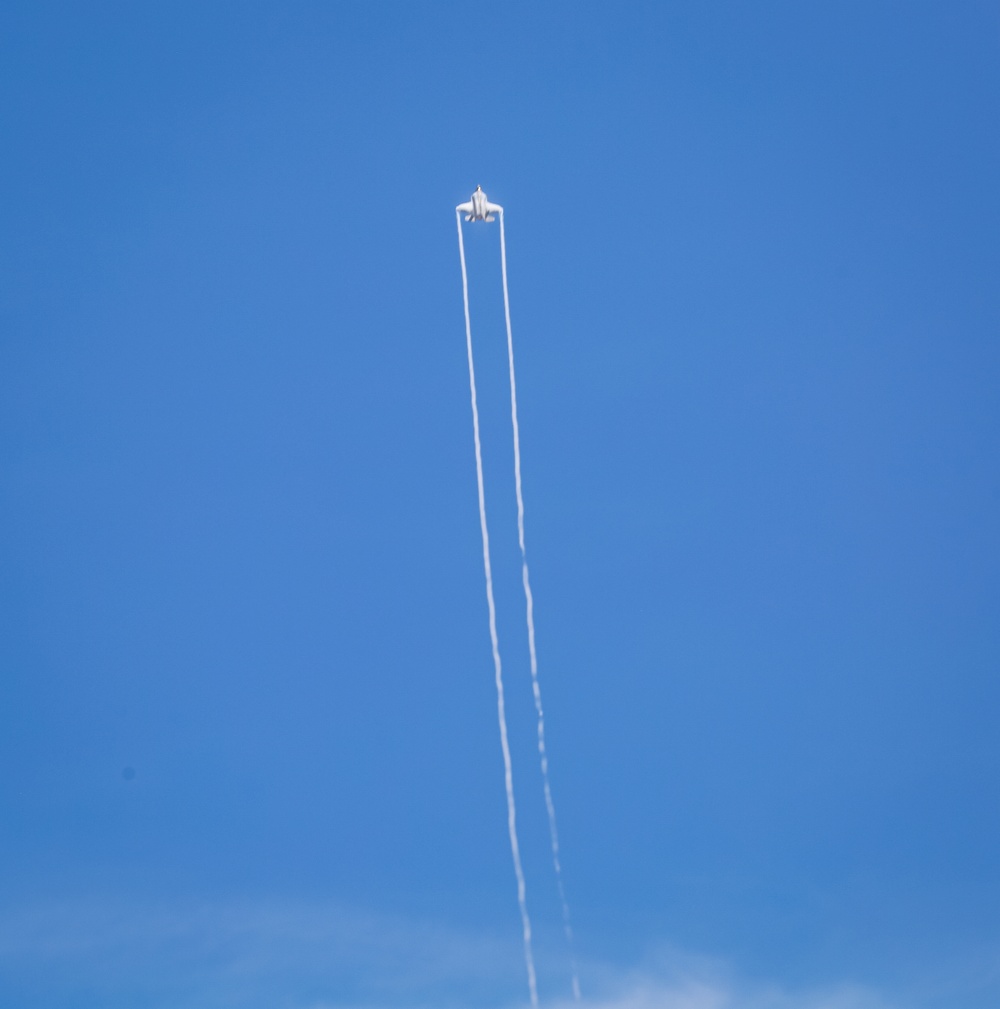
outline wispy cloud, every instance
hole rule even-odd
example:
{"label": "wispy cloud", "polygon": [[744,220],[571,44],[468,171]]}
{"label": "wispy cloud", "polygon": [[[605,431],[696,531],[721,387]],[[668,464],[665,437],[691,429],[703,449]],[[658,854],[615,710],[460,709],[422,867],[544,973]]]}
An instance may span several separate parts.
{"label": "wispy cloud", "polygon": [[423,1003],[458,1004],[465,993],[514,990],[509,979],[519,979],[523,970],[516,944],[424,922],[379,915],[331,904],[274,902],[161,904],[141,906],[123,902],[68,902],[8,911],[0,916],[0,983],[0,1004],[10,1004],[11,992],[18,993],[20,1005],[33,1005],[61,991],[76,1006],[86,1005],[86,992],[102,993],[95,1006],[136,1005],[192,1009],[222,1006],[303,1009],[324,1006],[415,1006]]}
{"label": "wispy cloud", "polygon": [[[896,1005],[886,1001],[876,993],[863,987],[847,985],[827,990],[789,990],[773,985],[752,986],[693,978],[668,982],[652,977],[638,980],[630,987],[615,995],[586,1001],[587,1009],[897,1009]],[[559,1009],[568,1009],[572,1003],[564,1002]]]}
{"label": "wispy cloud", "polygon": [[[896,1003],[888,1001],[876,991],[860,985],[847,983],[819,988],[791,988],[775,983],[753,982],[740,978],[730,965],[718,958],[685,952],[669,946],[663,946],[640,965],[626,972],[611,965],[598,970],[593,964],[589,973],[599,993],[586,1001],[587,1009],[904,1009]],[[572,1003],[568,1000],[557,1004],[553,1009],[570,1009]]]}
{"label": "wispy cloud", "polygon": [[[24,907],[0,913],[0,1003],[27,1008],[62,1005],[106,1009],[328,1009],[426,1009],[452,1006],[515,1009],[527,1002],[517,935],[501,937],[317,902],[174,903],[149,905],[121,902],[91,901]],[[688,955],[666,947],[631,969],[592,962],[582,964],[587,990],[583,1009],[913,1009],[919,1002],[895,998],[851,982],[814,989],[747,981],[718,959]],[[580,1009],[568,997],[563,1001],[542,998],[553,1009]]]}

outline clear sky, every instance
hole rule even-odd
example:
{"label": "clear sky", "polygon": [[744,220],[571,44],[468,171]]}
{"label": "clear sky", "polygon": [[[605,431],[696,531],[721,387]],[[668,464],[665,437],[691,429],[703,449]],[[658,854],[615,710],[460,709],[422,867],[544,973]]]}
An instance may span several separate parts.
{"label": "clear sky", "polygon": [[[586,1004],[604,1009],[994,1009],[1000,1002],[1000,534],[1000,194],[1000,10],[994,2],[678,2],[341,3],[280,2],[58,3],[10,0],[0,15],[0,1005],[23,1009],[509,1009],[527,1004],[505,805],[483,582],[454,207],[479,184],[505,207],[530,559],[555,799]],[[521,834],[543,1005],[570,997],[536,756],[517,544],[497,225],[466,228],[490,522]]]}

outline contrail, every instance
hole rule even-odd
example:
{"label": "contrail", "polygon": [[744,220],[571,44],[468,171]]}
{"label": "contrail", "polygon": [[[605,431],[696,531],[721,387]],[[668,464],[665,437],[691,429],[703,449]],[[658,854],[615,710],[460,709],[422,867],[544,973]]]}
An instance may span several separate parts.
{"label": "contrail", "polygon": [[575,957],[571,917],[562,877],[556,814],[550,786],[545,738],[544,714],[538,675],[532,595],[526,553],[524,526],[524,506],[523,502],[514,359],[509,303],[505,243],[504,214],[502,208],[499,213],[502,275],[509,368],[515,475],[519,543],[522,560],[522,578],[526,603],[526,616],[533,695],[537,716],[537,736],[544,795],[548,818],[553,863],[558,893],[561,904],[564,930],[569,950],[574,998],[579,1001],[581,997],[578,973]]}
{"label": "contrail", "polygon": [[516,813],[511,760],[507,731],[501,661],[498,642],[486,513],[478,411],[471,334],[467,275],[460,213],[456,212],[462,275],[471,401],[473,419],[480,521],[492,651],[494,664],[499,727],[504,764],[509,836],[517,884],[517,892],[523,932],[524,953],[532,1007],[538,1006],[536,977],[532,951],[531,925],[526,902],[526,890],[516,827]]}

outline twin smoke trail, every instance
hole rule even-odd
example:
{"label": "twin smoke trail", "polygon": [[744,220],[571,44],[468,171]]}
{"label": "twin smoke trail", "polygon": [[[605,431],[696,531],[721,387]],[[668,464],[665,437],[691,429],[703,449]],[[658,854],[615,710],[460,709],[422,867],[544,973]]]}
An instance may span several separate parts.
{"label": "twin smoke trail", "polygon": [[525,883],[516,828],[516,807],[513,787],[512,766],[507,731],[501,661],[496,626],[496,619],[486,515],[482,460],[470,321],[467,276],[460,214],[456,213],[462,273],[471,399],[473,419],[479,508],[490,631],[495,673],[501,746],[503,755],[508,816],[508,829],[517,883],[517,892],[522,924],[525,956],[532,1007],[538,1005],[536,978],[532,952],[530,919],[527,911]]}
{"label": "twin smoke trail", "polygon": [[[479,505],[489,619],[498,703],[498,716],[504,764],[508,815],[508,828],[517,884],[518,900],[522,923],[525,959],[532,1007],[538,1004],[536,977],[532,951],[530,918],[527,911],[525,883],[516,828],[516,810],[506,721],[502,670],[497,633],[485,501],[482,461],[469,306],[468,286],[461,219],[461,213],[456,211],[462,275],[471,401],[473,420]],[[576,1001],[581,998],[577,968],[573,956],[573,939],[570,914],[562,878],[556,817],[549,779],[543,709],[538,675],[532,595],[526,556],[516,385],[507,277],[504,214],[502,208],[496,208],[499,213],[502,278],[508,355],[518,524],[518,537],[522,563],[522,579],[526,604],[526,617],[533,697],[537,716],[537,738],[554,869],[562,913],[564,931],[571,956],[572,990]]]}

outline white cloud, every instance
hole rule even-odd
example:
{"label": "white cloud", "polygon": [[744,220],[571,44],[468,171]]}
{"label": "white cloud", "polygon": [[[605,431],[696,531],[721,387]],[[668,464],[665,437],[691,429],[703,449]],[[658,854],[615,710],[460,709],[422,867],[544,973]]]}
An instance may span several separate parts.
{"label": "white cloud", "polygon": [[[443,1009],[450,1006],[522,1009],[527,999],[517,934],[501,937],[315,902],[178,903],[147,906],[118,902],[81,902],[8,910],[0,915],[0,1004],[87,1004],[109,1009],[140,1004],[151,1009]],[[720,960],[693,956],[665,947],[633,970],[592,962],[581,965],[588,992],[582,1009],[915,1009],[916,1003],[893,1001],[878,992],[852,983],[809,989],[746,981]],[[581,1009],[575,1002],[543,999],[546,1009]]]}
{"label": "white cloud", "polygon": [[[792,989],[773,983],[753,983],[739,978],[729,965],[719,959],[685,953],[670,947],[664,947],[640,967],[624,974],[608,967],[600,973],[603,993],[587,999],[585,1009],[903,1009],[895,1003],[888,1002],[877,992],[859,985],[847,984],[815,989]],[[554,1009],[571,1009],[572,1002],[560,1002]]]}
{"label": "white cloud", "polygon": [[[891,1009],[890,1005],[875,993],[857,986],[846,986],[828,991],[789,991],[773,986],[743,987],[697,980],[684,980],[666,984],[655,979],[647,979],[615,996],[586,1002],[586,1009]],[[563,1003],[560,1009],[568,1009],[569,1003]]]}

